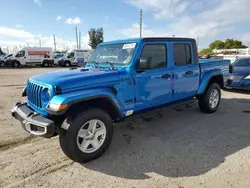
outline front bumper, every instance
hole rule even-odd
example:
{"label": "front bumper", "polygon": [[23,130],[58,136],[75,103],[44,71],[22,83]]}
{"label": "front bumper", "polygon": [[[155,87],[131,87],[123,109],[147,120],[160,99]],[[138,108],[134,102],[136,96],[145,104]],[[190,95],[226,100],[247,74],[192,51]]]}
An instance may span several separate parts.
{"label": "front bumper", "polygon": [[48,138],[49,138],[55,135],[56,131],[56,127],[54,122],[51,120],[44,117],[38,113],[34,111],[30,108],[28,107],[27,103],[18,103],[13,107],[12,112],[12,116],[21,122],[23,129],[33,135],[38,136],[42,136]]}

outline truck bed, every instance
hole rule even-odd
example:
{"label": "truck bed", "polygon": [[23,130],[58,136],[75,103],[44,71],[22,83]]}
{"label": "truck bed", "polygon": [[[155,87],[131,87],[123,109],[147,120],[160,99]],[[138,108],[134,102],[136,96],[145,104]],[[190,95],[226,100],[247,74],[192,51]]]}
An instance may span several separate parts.
{"label": "truck bed", "polygon": [[217,68],[218,72],[222,72],[222,74],[224,78],[224,82],[226,81],[229,75],[229,67],[230,61],[228,60],[199,60],[200,73],[200,78],[202,79],[205,73],[209,71],[216,70]]}

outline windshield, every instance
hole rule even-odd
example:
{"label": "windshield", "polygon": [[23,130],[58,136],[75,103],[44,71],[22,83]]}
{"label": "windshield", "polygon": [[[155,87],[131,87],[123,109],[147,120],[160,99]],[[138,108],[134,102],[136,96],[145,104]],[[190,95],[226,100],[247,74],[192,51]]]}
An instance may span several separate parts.
{"label": "windshield", "polygon": [[133,56],[137,43],[120,43],[118,44],[101,45],[96,48],[96,49],[91,55],[88,61],[88,63],[104,63],[109,62],[113,64],[116,64],[125,65],[129,64]]}

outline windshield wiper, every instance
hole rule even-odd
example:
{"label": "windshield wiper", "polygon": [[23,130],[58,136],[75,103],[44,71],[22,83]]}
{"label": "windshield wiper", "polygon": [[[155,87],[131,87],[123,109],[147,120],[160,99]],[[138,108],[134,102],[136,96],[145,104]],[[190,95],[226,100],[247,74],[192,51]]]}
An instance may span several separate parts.
{"label": "windshield wiper", "polygon": [[93,63],[95,68],[98,68],[99,63],[95,61],[90,61],[90,63]]}
{"label": "windshield wiper", "polygon": [[113,70],[115,70],[116,69],[114,65],[115,64],[108,61],[105,61],[107,62],[103,62],[110,65],[110,69]]}

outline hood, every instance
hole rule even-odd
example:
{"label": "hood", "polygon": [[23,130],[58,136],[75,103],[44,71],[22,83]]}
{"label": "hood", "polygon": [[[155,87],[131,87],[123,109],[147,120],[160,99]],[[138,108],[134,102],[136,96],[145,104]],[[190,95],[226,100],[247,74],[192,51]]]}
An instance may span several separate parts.
{"label": "hood", "polygon": [[111,70],[101,69],[97,69],[93,68],[89,69],[77,68],[79,69],[69,70],[63,70],[46,73],[35,76],[30,78],[29,80],[42,84],[47,85],[49,85],[53,87],[56,86],[60,86],[60,89],[61,87],[63,93],[77,90],[82,89],[87,87],[100,86],[104,85],[105,86],[119,80],[128,78],[128,73],[125,69]]}

